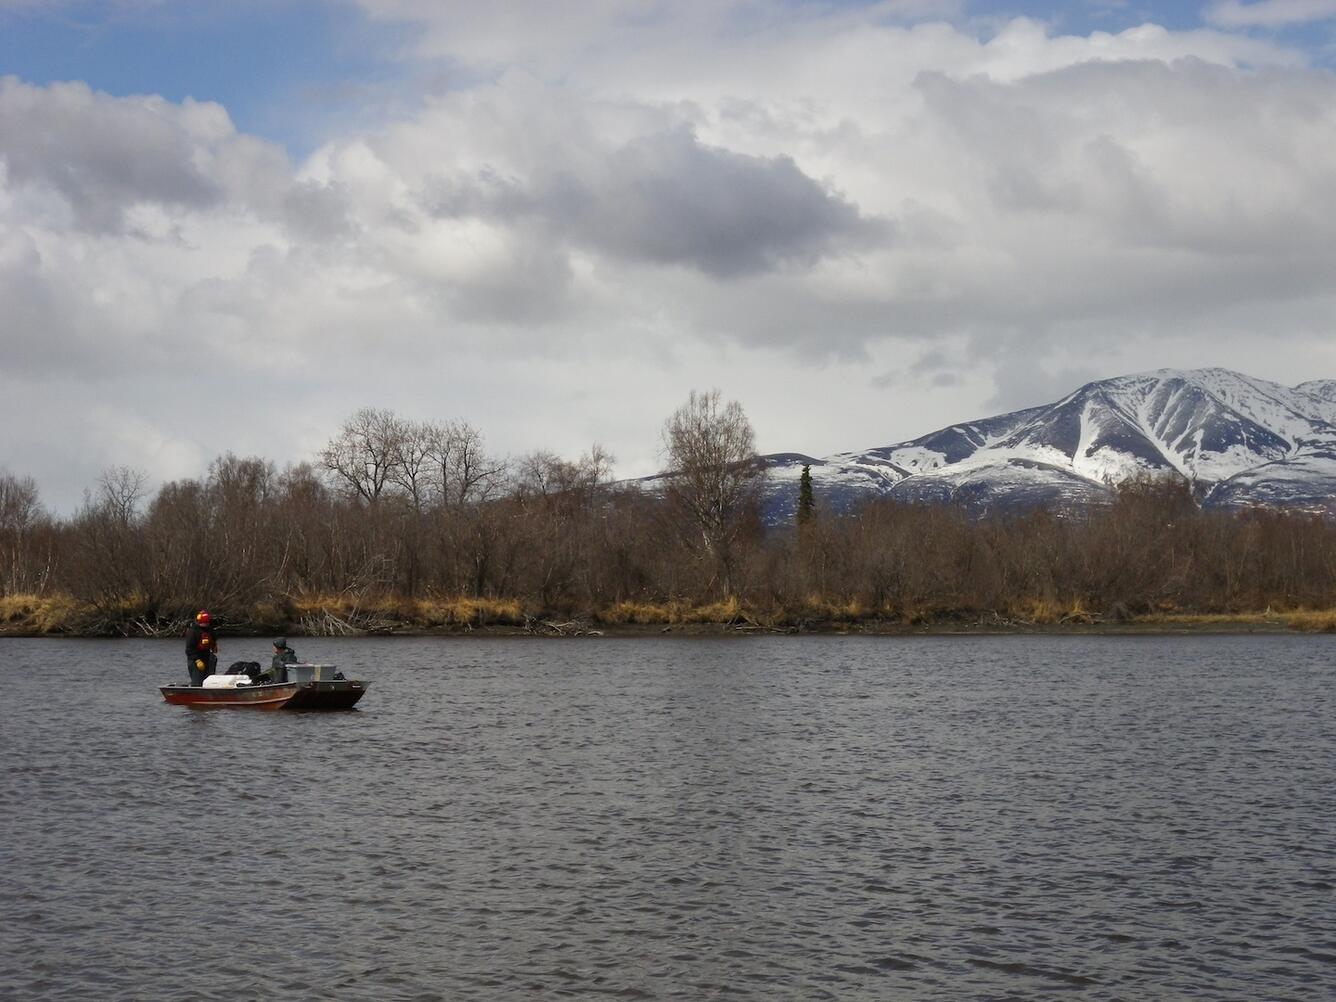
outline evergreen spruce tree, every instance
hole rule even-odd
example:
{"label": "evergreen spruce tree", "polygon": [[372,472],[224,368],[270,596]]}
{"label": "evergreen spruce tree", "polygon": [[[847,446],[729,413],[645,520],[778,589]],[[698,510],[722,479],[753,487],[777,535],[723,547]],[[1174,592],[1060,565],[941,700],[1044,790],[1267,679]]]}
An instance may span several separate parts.
{"label": "evergreen spruce tree", "polygon": [[804,465],[802,470],[797,511],[797,523],[800,528],[810,524],[815,518],[816,513],[810,469],[810,465]]}

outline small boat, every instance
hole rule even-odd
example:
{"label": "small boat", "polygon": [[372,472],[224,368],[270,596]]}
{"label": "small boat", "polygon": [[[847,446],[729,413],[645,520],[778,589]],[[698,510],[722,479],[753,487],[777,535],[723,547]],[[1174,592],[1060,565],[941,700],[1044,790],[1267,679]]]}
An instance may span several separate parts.
{"label": "small boat", "polygon": [[225,686],[166,685],[159,687],[164,699],[168,704],[207,708],[243,707],[270,710],[283,708],[299,690],[298,684],[292,681],[283,683]]}
{"label": "small boat", "polygon": [[335,665],[297,663],[285,665],[289,682],[295,682],[299,687],[295,695],[283,706],[286,710],[350,710],[365,694],[367,684],[359,680],[345,678]]}
{"label": "small boat", "polygon": [[359,680],[344,680],[313,681],[299,688],[292,698],[285,703],[283,708],[289,710],[350,710],[365,694],[366,684]]}
{"label": "small boat", "polygon": [[287,678],[286,682],[256,684],[245,674],[215,674],[206,677],[202,686],[168,685],[159,687],[164,699],[171,704],[205,708],[246,707],[262,709],[327,710],[345,710],[353,708],[365,693],[367,684],[359,680],[345,678],[335,665],[307,664],[300,663],[286,665]]}

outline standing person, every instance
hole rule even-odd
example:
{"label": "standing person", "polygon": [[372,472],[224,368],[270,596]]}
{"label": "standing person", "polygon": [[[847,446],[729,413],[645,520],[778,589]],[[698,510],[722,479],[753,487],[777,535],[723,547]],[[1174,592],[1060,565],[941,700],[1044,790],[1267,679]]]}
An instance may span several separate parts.
{"label": "standing person", "polygon": [[287,682],[286,665],[298,662],[298,657],[293,649],[288,646],[286,638],[281,637],[274,640],[273,645],[274,651],[267,681],[272,682]]}
{"label": "standing person", "polygon": [[205,677],[214,673],[217,660],[217,642],[207,611],[200,610],[186,632],[186,655],[191,686],[202,686]]}

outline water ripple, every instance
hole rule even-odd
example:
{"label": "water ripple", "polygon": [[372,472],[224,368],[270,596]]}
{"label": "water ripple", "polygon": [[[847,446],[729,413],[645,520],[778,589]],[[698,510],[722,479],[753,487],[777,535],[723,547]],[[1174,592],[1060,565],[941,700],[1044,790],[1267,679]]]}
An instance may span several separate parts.
{"label": "water ripple", "polygon": [[358,712],[338,715],[202,712],[164,706],[154,688],[176,670],[175,643],[0,640],[0,676],[8,709],[0,736],[0,997],[7,999],[745,999],[1026,998],[1052,992],[1089,999],[1306,999],[1336,995],[1336,840],[1336,717],[1332,712],[1332,637],[1191,638],[823,638],[575,643],[397,640],[305,642],[302,653],[348,666],[376,682]]}

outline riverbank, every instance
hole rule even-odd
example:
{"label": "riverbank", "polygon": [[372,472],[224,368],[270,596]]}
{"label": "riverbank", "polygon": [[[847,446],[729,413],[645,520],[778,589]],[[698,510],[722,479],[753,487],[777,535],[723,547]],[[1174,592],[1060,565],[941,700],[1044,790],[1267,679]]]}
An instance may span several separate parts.
{"label": "riverbank", "polygon": [[[356,600],[344,597],[289,598],[247,609],[215,612],[215,621],[221,631],[234,636],[527,636],[560,638],[674,635],[697,636],[764,634],[900,635],[1003,634],[1155,634],[1336,632],[1336,609],[1199,612],[1165,609],[1136,612],[1121,607],[1092,613],[1079,602],[1024,601],[1004,610],[934,609],[866,609],[854,603],[841,604],[812,599],[793,608],[761,608],[733,600],[710,603],[618,603],[599,609],[573,612],[527,608],[517,599],[444,598]],[[0,636],[127,637],[180,636],[189,621],[189,612],[156,610],[144,602],[92,605],[66,595],[0,597]]]}

